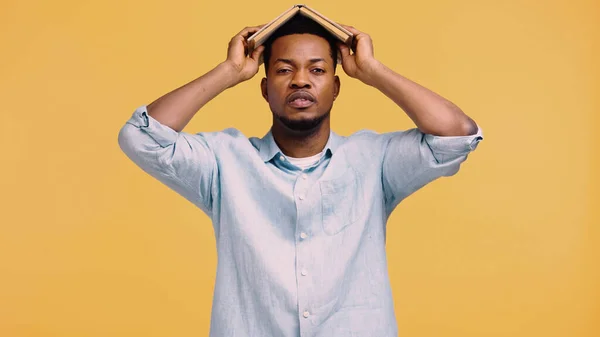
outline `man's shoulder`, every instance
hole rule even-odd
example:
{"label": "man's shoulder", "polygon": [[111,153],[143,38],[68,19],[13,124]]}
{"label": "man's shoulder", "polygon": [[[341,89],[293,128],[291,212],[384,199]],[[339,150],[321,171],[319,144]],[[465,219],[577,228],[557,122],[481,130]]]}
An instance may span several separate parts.
{"label": "man's shoulder", "polygon": [[255,136],[250,137],[246,136],[241,130],[233,127],[229,127],[221,130],[215,131],[199,132],[194,135],[204,139],[209,146],[214,150],[218,149],[229,150],[233,150],[245,147],[251,147],[258,148],[260,142],[263,139]]}
{"label": "man's shoulder", "polygon": [[221,130],[213,131],[206,131],[195,133],[195,135],[204,138],[208,141],[213,142],[224,142],[249,141],[249,139],[243,132],[236,128],[230,127]]}
{"label": "man's shoulder", "polygon": [[343,138],[341,149],[347,156],[351,162],[353,162],[356,167],[364,166],[365,163],[372,163],[373,161],[382,160],[385,149],[390,140],[396,132],[379,132],[367,129],[362,129],[352,133],[347,136],[342,136]]}
{"label": "man's shoulder", "polygon": [[370,146],[378,144],[386,144],[389,140],[395,136],[403,134],[411,130],[396,131],[386,132],[380,132],[368,129],[361,129],[345,137],[345,142],[349,146]]}

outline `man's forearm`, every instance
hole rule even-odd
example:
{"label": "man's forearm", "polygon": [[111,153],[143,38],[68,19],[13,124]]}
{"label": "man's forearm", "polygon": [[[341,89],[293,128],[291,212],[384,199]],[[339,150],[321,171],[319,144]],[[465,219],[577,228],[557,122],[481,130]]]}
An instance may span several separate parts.
{"label": "man's forearm", "polygon": [[403,109],[421,131],[425,133],[440,136],[463,136],[475,134],[477,131],[477,126],[475,122],[465,114],[456,105],[430,90],[396,73],[384,65],[379,62],[373,66],[366,83],[378,89]]}
{"label": "man's forearm", "polygon": [[147,110],[149,115],[162,124],[167,126],[179,133],[186,126],[196,113],[200,109],[209,101],[228,88],[237,84],[238,80],[232,67],[227,62],[223,62],[204,75],[164,95],[148,105]]}

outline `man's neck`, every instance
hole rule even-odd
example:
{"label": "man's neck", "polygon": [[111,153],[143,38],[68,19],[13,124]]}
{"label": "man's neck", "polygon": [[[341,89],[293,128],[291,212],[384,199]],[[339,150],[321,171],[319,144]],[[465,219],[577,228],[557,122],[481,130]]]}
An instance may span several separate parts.
{"label": "man's neck", "polygon": [[286,156],[297,158],[303,158],[312,156],[322,152],[329,139],[330,133],[329,119],[323,121],[316,129],[303,133],[291,132],[281,125],[277,123],[274,123],[271,129],[274,140],[278,146]]}

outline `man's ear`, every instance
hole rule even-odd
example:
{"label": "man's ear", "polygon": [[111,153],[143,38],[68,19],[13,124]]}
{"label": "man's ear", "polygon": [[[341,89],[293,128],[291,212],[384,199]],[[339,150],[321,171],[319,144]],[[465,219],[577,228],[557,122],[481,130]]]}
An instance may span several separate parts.
{"label": "man's ear", "polygon": [[335,102],[335,99],[339,96],[341,84],[339,76],[336,75],[334,81],[334,90],[333,99]]}
{"label": "man's ear", "polygon": [[265,78],[264,77],[261,81],[261,90],[263,98],[268,102],[267,84],[267,79]]}

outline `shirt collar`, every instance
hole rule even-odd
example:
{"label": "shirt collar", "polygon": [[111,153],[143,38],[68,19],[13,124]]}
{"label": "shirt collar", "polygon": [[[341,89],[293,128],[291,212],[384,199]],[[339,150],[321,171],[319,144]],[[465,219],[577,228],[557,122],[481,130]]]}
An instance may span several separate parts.
{"label": "shirt collar", "polygon": [[[276,143],[270,129],[267,133],[261,140],[259,155],[264,162],[268,162],[274,157],[279,154],[282,154],[282,152]],[[334,154],[344,138],[334,132],[330,130],[329,138],[326,144],[324,149],[325,153],[329,153],[332,155]]]}

